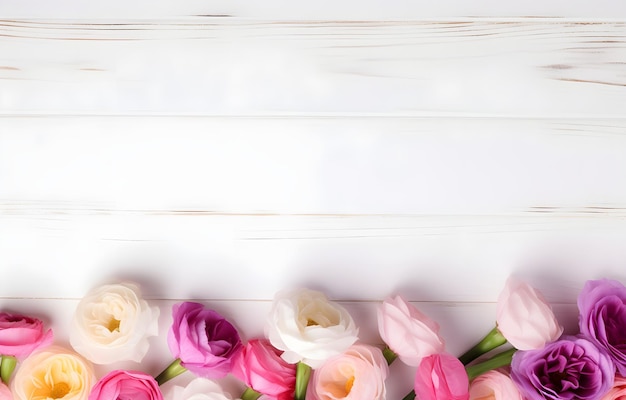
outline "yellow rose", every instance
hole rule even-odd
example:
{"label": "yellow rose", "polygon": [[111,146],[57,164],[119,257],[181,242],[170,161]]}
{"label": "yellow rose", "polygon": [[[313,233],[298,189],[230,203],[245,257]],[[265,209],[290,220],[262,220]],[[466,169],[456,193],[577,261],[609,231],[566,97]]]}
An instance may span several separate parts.
{"label": "yellow rose", "polygon": [[12,384],[12,390],[16,400],[45,400],[49,399],[80,400],[87,399],[95,379],[92,365],[80,356],[61,347],[54,346],[33,354],[22,362],[15,375]]}

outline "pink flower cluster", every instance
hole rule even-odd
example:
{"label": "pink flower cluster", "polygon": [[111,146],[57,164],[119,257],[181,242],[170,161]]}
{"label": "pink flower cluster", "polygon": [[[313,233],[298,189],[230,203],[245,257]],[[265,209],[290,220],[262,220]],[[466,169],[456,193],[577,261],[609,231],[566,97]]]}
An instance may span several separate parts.
{"label": "pink flower cluster", "polygon": [[[494,329],[476,345],[459,357],[449,353],[437,323],[400,296],[386,298],[378,307],[377,322],[383,346],[360,342],[358,328],[348,311],[319,292],[303,289],[277,293],[266,321],[265,336],[243,342],[236,327],[216,311],[196,302],[181,302],[172,306],[172,323],[167,335],[167,343],[174,361],[156,378],[145,371],[114,369],[97,380],[92,364],[105,359],[124,357],[127,349],[131,361],[146,354],[147,337],[155,335],[154,329],[133,330],[128,328],[140,324],[152,325],[160,312],[141,299],[137,286],[131,284],[109,285],[96,291],[79,304],[74,323],[82,329],[81,338],[75,338],[75,351],[53,345],[53,333],[37,318],[0,312],[0,400],[60,399],[79,400],[139,399],[144,400],[230,400],[234,397],[213,380],[233,375],[247,387],[240,396],[244,400],[266,399],[279,400],[386,400],[386,381],[390,373],[389,365],[396,359],[415,369],[412,391],[404,399],[433,400],[534,400],[551,399],[618,400],[626,397],[626,287],[615,280],[587,281],[578,299],[580,330],[575,336],[565,335],[550,306],[538,291],[522,281],[509,279],[498,299]],[[173,386],[165,393],[161,385],[188,370],[197,377],[185,387]],[[89,323],[80,320],[80,315],[89,315]],[[498,353],[496,349],[508,343],[505,350]]]}

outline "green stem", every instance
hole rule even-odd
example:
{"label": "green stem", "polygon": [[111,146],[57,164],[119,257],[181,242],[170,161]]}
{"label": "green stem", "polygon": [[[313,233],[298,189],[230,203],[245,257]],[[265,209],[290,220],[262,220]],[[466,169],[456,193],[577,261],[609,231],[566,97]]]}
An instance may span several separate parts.
{"label": "green stem", "polygon": [[385,348],[383,350],[383,355],[386,360],[388,365],[391,365],[398,357],[398,355],[394,352],[387,346],[385,346]]}
{"label": "green stem", "polygon": [[466,365],[482,355],[506,343],[507,341],[505,337],[498,331],[497,327],[495,327],[478,343],[473,347],[461,356],[459,358],[463,365]]}
{"label": "green stem", "polygon": [[498,354],[488,360],[478,364],[466,367],[467,374],[470,381],[482,374],[491,370],[502,367],[510,365],[513,355],[517,350],[513,348]]}
{"label": "green stem", "polygon": [[241,400],[255,400],[259,398],[262,394],[256,391],[249,387],[246,389],[241,396]]}
{"label": "green stem", "polygon": [[3,382],[8,385],[12,374],[15,368],[17,363],[17,359],[13,356],[7,356],[5,355],[0,357],[1,358],[0,365],[0,377]]}
{"label": "green stem", "polygon": [[402,400],[411,400],[415,399],[416,395],[416,394],[413,390],[407,394]]}
{"label": "green stem", "polygon": [[158,384],[161,385],[168,381],[185,372],[187,369],[181,365],[181,359],[176,359],[155,378]]}
{"label": "green stem", "polygon": [[297,362],[296,373],[295,393],[294,400],[305,400],[306,396],[307,388],[311,373],[311,367],[306,364],[302,362]]}

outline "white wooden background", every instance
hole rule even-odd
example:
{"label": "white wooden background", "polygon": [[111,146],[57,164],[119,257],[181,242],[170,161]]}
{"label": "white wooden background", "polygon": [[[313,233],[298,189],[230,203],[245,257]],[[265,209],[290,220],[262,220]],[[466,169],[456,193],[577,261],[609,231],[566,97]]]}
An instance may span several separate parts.
{"label": "white wooden background", "polygon": [[[614,1],[526,2],[466,1],[412,2],[335,2],[151,1],[86,3],[78,0],[0,0],[0,307],[37,314],[53,324],[62,343],[74,304],[91,286],[128,278],[141,283],[147,296],[163,306],[162,331],[144,368],[155,374],[167,361],[165,335],[173,299],[199,298],[235,319],[247,338],[258,335],[275,291],[296,286],[317,287],[348,306],[359,322],[364,340],[377,343],[374,310],[379,299],[400,292],[440,321],[451,351],[459,352],[492,327],[496,297],[509,274],[518,275],[543,290],[570,331],[576,329],[575,297],[585,280],[604,276],[626,281],[626,3]],[[411,387],[411,370],[394,365],[389,399],[398,398]]]}

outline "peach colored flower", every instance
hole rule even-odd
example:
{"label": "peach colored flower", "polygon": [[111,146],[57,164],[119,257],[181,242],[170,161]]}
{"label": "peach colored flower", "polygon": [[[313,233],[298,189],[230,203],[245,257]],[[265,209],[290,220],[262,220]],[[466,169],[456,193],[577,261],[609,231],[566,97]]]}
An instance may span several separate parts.
{"label": "peach colored flower", "polygon": [[561,336],[563,329],[558,322],[550,306],[539,292],[526,283],[510,277],[498,298],[496,319],[498,331],[518,350],[530,350],[543,348],[548,343],[555,341]]}
{"label": "peach colored flower", "polygon": [[51,399],[74,400],[86,400],[93,385],[95,379],[92,365],[76,354],[62,347],[52,346],[33,354],[22,362],[16,373],[12,382],[12,391],[16,400],[47,400]]}
{"label": "peach colored flower", "polygon": [[509,376],[496,370],[491,370],[471,381],[469,392],[469,400],[522,400],[522,396],[514,383]]}
{"label": "peach colored flower", "polygon": [[139,288],[135,285],[128,283],[101,286],[93,290],[82,299],[76,308],[70,332],[70,343],[75,350],[89,360],[97,364],[107,364],[119,361],[130,361],[140,362],[149,349],[148,337],[158,335],[158,307],[150,307],[146,301],[141,298]]}
{"label": "peach colored flower", "polygon": [[380,349],[369,345],[355,344],[342,354],[329,359],[323,365],[313,372],[312,381],[309,385],[307,397],[317,400],[338,400],[342,399],[349,400],[384,400],[386,395],[385,380],[388,374],[388,368],[387,363]]}

